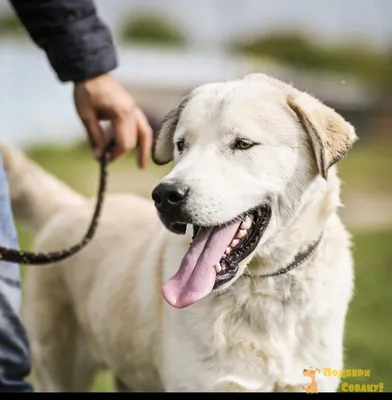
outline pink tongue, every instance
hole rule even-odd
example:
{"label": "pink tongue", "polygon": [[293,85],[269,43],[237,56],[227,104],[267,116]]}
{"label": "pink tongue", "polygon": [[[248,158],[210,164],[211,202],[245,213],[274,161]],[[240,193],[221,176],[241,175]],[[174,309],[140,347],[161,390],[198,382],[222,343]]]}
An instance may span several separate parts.
{"label": "pink tongue", "polygon": [[220,260],[226,249],[230,244],[241,222],[242,221],[236,221],[221,227],[207,228],[200,228],[198,233],[182,261],[179,269],[175,275],[163,286],[162,292],[164,297],[169,304],[177,308],[184,308],[207,296],[212,290],[214,286],[216,278],[215,266]]}

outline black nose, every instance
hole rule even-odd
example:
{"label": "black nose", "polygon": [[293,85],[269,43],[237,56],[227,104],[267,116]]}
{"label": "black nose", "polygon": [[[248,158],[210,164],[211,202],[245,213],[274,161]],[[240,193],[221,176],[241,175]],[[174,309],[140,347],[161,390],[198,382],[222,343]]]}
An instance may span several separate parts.
{"label": "black nose", "polygon": [[174,210],[183,204],[186,199],[189,189],[186,185],[178,182],[167,182],[165,183],[161,183],[153,190],[152,194],[152,198],[155,202],[155,206],[160,210],[165,209],[163,210],[169,211]]}

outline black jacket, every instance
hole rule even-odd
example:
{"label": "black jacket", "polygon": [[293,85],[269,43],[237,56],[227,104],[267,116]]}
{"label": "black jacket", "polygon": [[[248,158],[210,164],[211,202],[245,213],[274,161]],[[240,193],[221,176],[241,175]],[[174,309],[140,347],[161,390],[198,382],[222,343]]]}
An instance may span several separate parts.
{"label": "black jacket", "polygon": [[9,0],[34,42],[45,51],[51,65],[61,82],[70,81],[74,82],[83,81],[114,69],[117,65],[116,55],[111,35],[108,29],[98,17],[93,2],[89,0]]}

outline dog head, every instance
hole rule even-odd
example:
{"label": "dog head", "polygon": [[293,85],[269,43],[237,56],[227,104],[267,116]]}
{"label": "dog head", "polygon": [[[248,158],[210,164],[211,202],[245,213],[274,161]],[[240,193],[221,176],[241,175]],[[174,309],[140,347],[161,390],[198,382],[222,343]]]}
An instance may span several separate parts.
{"label": "dog head", "polygon": [[310,367],[303,369],[302,373],[303,375],[312,378],[310,379],[315,379],[316,374],[317,372],[320,373],[320,369],[318,368],[314,369],[313,367]]}
{"label": "dog head", "polygon": [[[240,276],[255,250],[273,235],[277,227],[283,228],[294,212],[302,195],[315,179],[328,180],[328,170],[346,154],[356,139],[353,127],[334,111],[306,93],[301,92],[282,82],[262,74],[256,74],[231,82],[206,84],[195,89],[181,101],[179,105],[167,115],[154,143],[153,158],[156,163],[163,164],[173,161],[175,167],[154,189],[152,196],[162,222],[171,232],[184,233],[187,225],[194,225],[194,241],[182,263],[179,272],[169,283],[167,292],[175,291],[166,297],[174,305],[179,307],[191,304],[196,297],[203,297],[213,289],[229,286]],[[186,294],[182,301],[173,301],[180,296],[180,290]]]}

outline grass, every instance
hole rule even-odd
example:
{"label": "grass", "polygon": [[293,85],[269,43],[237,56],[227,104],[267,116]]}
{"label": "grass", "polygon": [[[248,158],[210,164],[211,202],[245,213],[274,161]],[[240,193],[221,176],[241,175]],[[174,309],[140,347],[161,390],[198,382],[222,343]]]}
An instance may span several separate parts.
{"label": "grass", "polygon": [[[368,378],[350,378],[345,381],[352,383],[368,383],[375,384],[380,382],[384,383],[384,391],[392,390],[392,348],[390,336],[392,331],[392,319],[390,315],[390,306],[392,302],[392,292],[389,287],[392,277],[392,228],[382,230],[353,232],[356,275],[356,293],[350,307],[347,321],[345,342],[346,354],[345,368],[361,369],[370,369],[372,375]],[[359,145],[352,152],[351,156],[344,160],[340,168],[340,174],[346,183],[345,189],[360,193],[385,194],[392,194],[392,186],[387,184],[392,172],[392,160],[389,153],[390,146],[382,144]],[[29,155],[46,169],[67,183],[76,190],[87,195],[95,194],[98,182],[98,167],[91,157],[88,149],[83,144],[64,148],[55,148],[42,146],[28,151]],[[157,167],[151,164],[148,170],[139,172],[135,169],[135,157],[132,153],[110,167],[110,191],[134,191],[148,197],[153,186],[171,167]],[[99,392],[113,391],[113,380],[107,372],[100,371],[95,378],[94,391]],[[33,243],[33,235],[17,222],[21,248],[31,249]],[[23,275],[26,267],[22,267]]]}
{"label": "grass", "polygon": [[389,285],[392,280],[392,228],[378,231],[372,231],[354,232],[354,256],[356,273],[355,294],[349,310],[347,322],[345,343],[346,351],[346,359],[345,368],[361,369],[370,369],[370,378],[349,378],[346,382],[355,383],[370,383],[375,384],[380,382],[384,383],[384,391],[392,391],[392,347],[391,343],[392,321],[390,314],[390,309],[392,302],[392,292]]}
{"label": "grass", "polygon": [[363,142],[359,141],[355,144],[348,157],[341,162],[339,168],[339,174],[341,178],[346,184],[344,187],[344,191],[363,193],[370,193],[373,195],[392,195],[392,186],[391,182],[392,170],[392,145],[391,140],[381,140],[377,141],[369,141]]}

